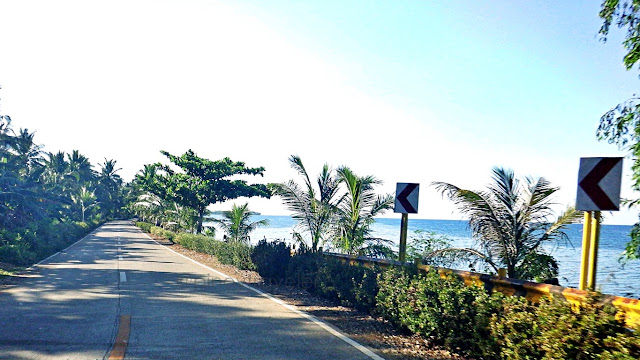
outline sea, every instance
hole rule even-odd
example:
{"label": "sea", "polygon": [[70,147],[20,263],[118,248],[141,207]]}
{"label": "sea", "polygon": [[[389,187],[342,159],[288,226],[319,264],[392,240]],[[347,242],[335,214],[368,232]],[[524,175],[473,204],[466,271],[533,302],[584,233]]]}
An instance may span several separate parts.
{"label": "sea", "polygon": [[[626,244],[629,240],[631,226],[625,225],[602,225],[600,235],[597,266],[596,287],[605,294],[634,298],[640,298],[640,260],[632,260],[625,263],[620,260]],[[561,286],[570,287],[578,287],[581,256],[582,224],[572,224],[565,230],[570,240],[565,244],[559,244],[545,249],[555,257],[559,264],[559,280]],[[439,220],[413,219],[409,218],[408,229],[408,235],[409,239],[416,230],[430,231],[447,237],[455,247],[468,247],[473,245],[473,241],[467,221],[459,220]],[[292,233],[296,224],[295,220],[288,216],[253,215],[251,221],[256,221],[264,219],[270,221],[268,226],[257,228],[251,235],[251,242],[255,244],[262,239],[292,242]],[[390,240],[397,246],[400,235],[400,219],[388,218],[377,218],[372,226],[373,236]],[[469,270],[467,267],[459,270]]]}

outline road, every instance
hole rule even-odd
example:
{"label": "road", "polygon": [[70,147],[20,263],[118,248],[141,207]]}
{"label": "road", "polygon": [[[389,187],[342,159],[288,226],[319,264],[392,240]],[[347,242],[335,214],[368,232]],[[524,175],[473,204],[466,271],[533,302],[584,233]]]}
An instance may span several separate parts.
{"label": "road", "polygon": [[128,222],[112,222],[104,225],[71,247],[35,266],[27,277],[0,291],[0,359],[118,359],[226,359],[368,359],[378,358],[367,349],[338,334],[328,331],[326,326],[251,289],[169,250],[153,241]]}

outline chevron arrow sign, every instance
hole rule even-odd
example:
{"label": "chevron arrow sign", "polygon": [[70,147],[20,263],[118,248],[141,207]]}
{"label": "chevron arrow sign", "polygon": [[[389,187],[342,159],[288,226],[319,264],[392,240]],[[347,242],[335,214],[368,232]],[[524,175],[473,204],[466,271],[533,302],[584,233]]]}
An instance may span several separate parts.
{"label": "chevron arrow sign", "polygon": [[623,157],[604,157],[600,158],[581,158],[578,177],[578,185],[576,205],[576,210],[591,211],[615,211],[619,210],[622,171]]}
{"label": "chevron arrow sign", "polygon": [[419,184],[415,183],[397,183],[396,192],[396,197],[394,211],[396,213],[418,213]]}

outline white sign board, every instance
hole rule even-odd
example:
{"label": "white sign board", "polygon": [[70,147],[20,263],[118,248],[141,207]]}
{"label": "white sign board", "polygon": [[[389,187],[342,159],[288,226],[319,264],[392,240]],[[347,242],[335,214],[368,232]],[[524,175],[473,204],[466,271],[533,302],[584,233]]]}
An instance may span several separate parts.
{"label": "white sign board", "polygon": [[396,213],[418,213],[419,183],[397,183],[395,204],[394,211]]}
{"label": "white sign board", "polygon": [[580,165],[578,177],[578,186],[576,202],[576,209],[586,211],[615,211],[619,210],[623,157],[602,157],[600,158],[590,157],[580,159]]}

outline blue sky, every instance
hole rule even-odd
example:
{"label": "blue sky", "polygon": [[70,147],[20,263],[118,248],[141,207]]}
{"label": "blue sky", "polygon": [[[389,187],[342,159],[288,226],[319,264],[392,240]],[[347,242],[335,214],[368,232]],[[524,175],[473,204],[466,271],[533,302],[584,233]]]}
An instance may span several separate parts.
{"label": "blue sky", "polygon": [[[50,151],[79,149],[97,163],[105,157],[117,159],[127,180],[144,164],[163,160],[159,150],[181,153],[191,148],[202,156],[214,159],[228,156],[267,169],[263,182],[282,181],[295,177],[287,162],[288,155],[299,154],[312,174],[324,163],[350,166],[359,174],[373,174],[385,181],[381,191],[394,192],[396,182],[421,182],[420,218],[459,218],[450,203],[426,185],[432,181],[444,181],[479,190],[489,181],[491,166],[506,166],[523,175],[544,176],[563,188],[558,197],[559,209],[575,201],[577,170],[580,156],[622,156],[615,146],[596,141],[595,133],[600,115],[635,93],[638,83],[637,71],[626,71],[622,65],[621,31],[614,31],[607,44],[599,41],[598,2],[523,2],[341,1],[115,1],[105,4],[82,1],[3,1],[0,5],[2,111],[13,116],[16,126],[37,130],[36,138]],[[251,199],[252,209],[265,213],[285,213],[278,200]],[[608,223],[634,223],[638,211],[624,211],[607,217]],[[638,196],[629,191],[630,164],[627,160],[622,196]]]}

